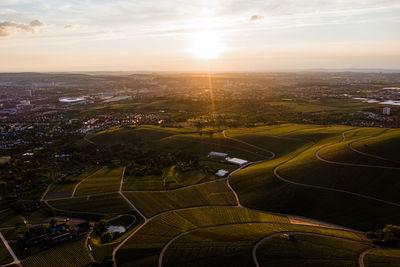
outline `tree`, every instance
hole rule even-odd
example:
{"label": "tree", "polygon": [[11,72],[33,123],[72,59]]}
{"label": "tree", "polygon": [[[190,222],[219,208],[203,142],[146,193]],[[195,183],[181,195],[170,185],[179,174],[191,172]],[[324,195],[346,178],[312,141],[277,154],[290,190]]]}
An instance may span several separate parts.
{"label": "tree", "polygon": [[110,232],[106,232],[102,234],[100,239],[102,243],[107,243],[113,240],[113,234]]}

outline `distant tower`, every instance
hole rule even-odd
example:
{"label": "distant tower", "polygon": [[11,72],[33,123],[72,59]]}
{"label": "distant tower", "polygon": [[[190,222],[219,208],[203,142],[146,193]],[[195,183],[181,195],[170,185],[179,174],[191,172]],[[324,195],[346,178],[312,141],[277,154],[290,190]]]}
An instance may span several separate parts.
{"label": "distant tower", "polygon": [[25,90],[25,97],[29,98],[32,97],[32,90]]}
{"label": "distant tower", "polygon": [[384,107],[383,110],[383,115],[390,115],[390,108],[388,107]]}

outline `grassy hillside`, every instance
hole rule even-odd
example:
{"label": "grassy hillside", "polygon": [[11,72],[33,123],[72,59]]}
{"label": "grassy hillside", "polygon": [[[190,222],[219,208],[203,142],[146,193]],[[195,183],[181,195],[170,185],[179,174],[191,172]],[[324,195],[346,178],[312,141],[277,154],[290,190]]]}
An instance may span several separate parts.
{"label": "grassy hillside", "polygon": [[261,266],[315,266],[332,266],[330,267],[352,266],[357,267],[359,254],[370,247],[366,245],[344,240],[336,239],[327,237],[311,236],[296,234],[295,233],[293,241],[280,236],[273,237],[263,242],[256,251],[257,258]]}
{"label": "grassy hillside", "polygon": [[[303,138],[316,142],[315,146],[310,148],[312,143],[305,144],[301,147],[273,160],[249,167],[234,174],[230,179],[232,185],[239,195],[240,200],[247,206],[272,211],[306,216],[361,229],[372,229],[383,226],[387,223],[400,224],[399,207],[394,206],[348,194],[294,185],[277,179],[273,172],[275,167],[297,155],[303,150],[310,149],[278,168],[278,173],[284,178],[294,182],[340,189],[371,196],[386,200],[400,203],[400,199],[397,193],[400,188],[400,184],[397,178],[400,172],[396,170],[360,167],[356,166],[346,166],[322,162],[315,157],[315,153],[321,148],[327,145],[336,146],[342,139],[341,132],[351,130],[347,134],[350,140],[356,140],[360,137],[376,134],[384,129],[353,130],[349,127],[339,126],[337,127],[318,127],[314,129],[299,129],[284,136],[295,138]],[[353,156],[356,152],[338,149],[339,153],[346,154],[351,156],[340,156],[343,161]],[[370,162],[360,161],[358,163],[367,164]],[[321,151],[321,156],[325,156]]]}
{"label": "grassy hillside", "polygon": [[112,192],[116,192],[119,190],[123,169],[121,166],[120,168],[116,168],[112,169],[106,168],[97,172],[97,173],[89,177],[80,184],[77,189],[75,195],[78,196],[103,193]]}
{"label": "grassy hillside", "polygon": [[121,266],[130,266],[134,265],[145,266],[153,266],[157,264],[158,256],[163,246],[172,238],[178,234],[196,228],[230,223],[249,222],[280,222],[287,223],[290,221],[285,217],[251,211],[243,208],[235,207],[208,207],[206,208],[198,208],[180,211],[170,212],[156,217],[145,225],[142,229],[129,239],[118,251],[116,256],[117,264]]}
{"label": "grassy hillside", "polygon": [[386,250],[379,250],[373,251],[367,254],[364,259],[364,263],[366,267],[371,267],[380,266],[391,267],[400,266],[400,250],[396,249],[388,249]]}
{"label": "grassy hillside", "polygon": [[389,129],[386,133],[373,138],[362,140],[355,142],[353,146],[360,151],[395,160],[400,161],[400,156],[397,152],[400,148],[400,129]]}
{"label": "grassy hillside", "polygon": [[236,205],[236,201],[232,192],[230,192],[226,184],[225,180],[215,182],[197,185],[186,188],[183,188],[169,191],[147,192],[126,192],[124,193],[135,206],[147,216],[149,217],[161,212],[174,209],[189,207],[194,207],[212,205]]}

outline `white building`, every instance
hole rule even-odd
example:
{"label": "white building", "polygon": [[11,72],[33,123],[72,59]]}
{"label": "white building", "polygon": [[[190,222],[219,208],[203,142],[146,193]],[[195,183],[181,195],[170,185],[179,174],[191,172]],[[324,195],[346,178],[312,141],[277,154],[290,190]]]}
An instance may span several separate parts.
{"label": "white building", "polygon": [[248,163],[248,161],[246,160],[240,159],[238,158],[234,158],[226,157],[225,160],[230,163],[241,166]]}
{"label": "white building", "polygon": [[228,156],[228,154],[220,152],[211,152],[207,155],[210,157],[219,157],[224,158]]}
{"label": "white building", "polygon": [[221,169],[219,170],[217,170],[219,171],[214,174],[217,176],[222,177],[226,176],[229,172],[225,170]]}
{"label": "white building", "polygon": [[383,115],[390,115],[390,107],[384,107],[383,110]]}

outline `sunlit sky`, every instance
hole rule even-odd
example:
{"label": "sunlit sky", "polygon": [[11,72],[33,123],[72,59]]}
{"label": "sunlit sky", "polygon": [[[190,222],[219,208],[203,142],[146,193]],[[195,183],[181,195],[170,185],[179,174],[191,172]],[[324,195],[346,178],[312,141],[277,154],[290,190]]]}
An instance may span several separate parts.
{"label": "sunlit sky", "polygon": [[124,0],[0,0],[0,71],[75,71],[98,70],[153,71],[213,70],[218,71],[258,71],[324,68],[377,68],[400,69],[400,0],[200,0]]}

